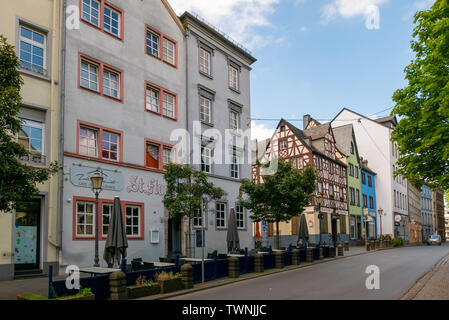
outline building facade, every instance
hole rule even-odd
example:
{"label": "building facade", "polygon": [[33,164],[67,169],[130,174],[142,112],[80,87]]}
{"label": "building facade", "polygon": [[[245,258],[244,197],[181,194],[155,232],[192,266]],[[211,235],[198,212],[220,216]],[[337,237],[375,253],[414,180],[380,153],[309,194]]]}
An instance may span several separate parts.
{"label": "building facade", "polygon": [[345,108],[333,119],[332,123],[336,123],[340,126],[348,124],[353,125],[359,151],[363,158],[369,161],[370,168],[377,174],[376,178],[376,191],[377,207],[383,209],[382,226],[383,234],[402,238],[408,243],[408,224],[409,220],[408,213],[407,186],[407,180],[400,176],[395,177],[394,173],[397,169],[396,163],[400,156],[396,143],[390,140],[397,121],[395,117],[390,117],[374,120],[346,108]]}
{"label": "building facade", "polygon": [[376,173],[368,167],[368,161],[361,158],[362,169],[361,174],[361,187],[362,195],[363,217],[363,224],[365,228],[366,232],[366,239],[376,238],[377,239],[379,235],[383,235],[383,230],[378,230],[378,219],[382,219],[378,215],[377,209],[376,198],[376,182],[375,184]]}
{"label": "building facade", "polygon": [[434,216],[434,226],[435,230],[434,233],[440,235],[442,240],[442,241],[446,241],[445,228],[444,207],[445,209],[444,196],[444,192],[439,189],[433,192],[433,202]]}
{"label": "building facade", "polygon": [[241,248],[254,246],[251,230],[252,226],[248,211],[238,201],[241,178],[251,179],[250,138],[250,76],[251,66],[256,60],[248,50],[224,36],[205,20],[197,15],[186,12],[180,18],[187,30],[186,44],[187,48],[187,86],[186,90],[187,104],[187,130],[190,135],[191,157],[189,161],[194,169],[204,171],[211,182],[225,191],[223,198],[207,204],[206,211],[194,219],[191,231],[195,240],[192,244],[194,257],[200,257],[202,250],[202,227],[205,231],[204,247],[207,252],[217,249],[221,252],[227,252],[226,241],[229,213],[234,208]]}
{"label": "building facade", "polygon": [[[33,167],[47,167],[53,161],[61,162],[60,151],[60,79],[61,8],[60,1],[19,0],[3,2],[0,14],[0,33],[5,36],[10,44],[14,46],[20,62],[19,71],[24,81],[21,92],[23,106],[18,117],[22,120],[22,126],[18,136],[18,142],[30,152],[30,156],[20,160]],[[58,175],[54,175],[46,182],[38,186],[39,194],[33,201],[17,203],[17,209],[13,212],[0,214],[0,281],[31,274],[47,274],[49,266],[58,267],[60,248],[59,224]]]}
{"label": "building facade", "polygon": [[[281,120],[272,138],[268,143],[262,163],[269,160],[272,156],[285,160],[293,161],[295,167],[301,169],[308,164],[318,169],[317,180],[317,185],[312,202],[304,211],[307,221],[309,236],[309,242],[316,245],[320,242],[330,244],[336,239],[339,244],[349,240],[349,218],[347,198],[347,177],[346,173],[347,167],[345,163],[338,159],[337,154],[338,150],[336,146],[334,135],[330,124],[322,124],[307,116],[304,123],[305,130],[300,130],[287,121]],[[298,216],[287,223],[279,222],[281,247],[286,247],[291,244],[296,245],[298,237],[300,212]],[[253,168],[253,182],[264,183],[260,173],[261,167],[256,165]],[[268,224],[268,236],[269,244],[274,246],[275,240],[275,230],[273,224]],[[322,203],[318,205],[317,198],[322,198]],[[319,213],[323,214],[323,219],[319,220]]]}
{"label": "building facade", "polygon": [[408,186],[408,207],[410,220],[409,225],[409,244],[422,244],[423,240],[423,228],[422,224],[423,220],[421,210],[421,202],[420,204],[421,196],[421,190],[413,186],[409,181]]}
{"label": "building facade", "polygon": [[434,234],[434,225],[433,208],[432,210],[433,205],[432,194],[433,196],[432,190],[428,186],[424,185],[421,188],[421,211],[422,217],[423,233],[423,237],[426,241],[429,236]]}
{"label": "building facade", "polygon": [[363,205],[361,187],[361,164],[357,144],[352,125],[350,124],[344,126],[332,127],[336,141],[337,148],[340,152],[337,153],[337,157],[347,165],[347,177],[348,187],[347,192],[348,196],[349,218],[349,234],[351,245],[360,244],[361,239],[366,239],[366,233],[365,226],[363,222]]}
{"label": "building facade", "polygon": [[449,238],[449,210],[446,209],[445,212],[445,230],[446,242]]}

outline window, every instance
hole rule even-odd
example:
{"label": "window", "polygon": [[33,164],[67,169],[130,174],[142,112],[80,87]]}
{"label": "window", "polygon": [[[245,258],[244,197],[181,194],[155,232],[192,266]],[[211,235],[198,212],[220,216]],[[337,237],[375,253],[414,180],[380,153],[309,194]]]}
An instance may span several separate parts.
{"label": "window", "polygon": [[361,199],[360,198],[360,190],[357,189],[356,191],[357,197],[357,205],[359,208],[361,203],[360,202]]}
{"label": "window", "polygon": [[21,68],[38,73],[42,75],[47,75],[46,66],[46,35],[24,26],[20,26],[20,49],[19,53],[20,63]]}
{"label": "window", "polygon": [[200,96],[200,120],[203,122],[207,123],[211,123],[211,100],[202,96]]}
{"label": "window", "polygon": [[232,66],[229,66],[229,87],[235,90],[238,90],[238,70]]}
{"label": "window", "polygon": [[168,164],[173,162],[172,149],[173,148],[164,147],[163,150],[163,164],[164,166]]}
{"label": "window", "polygon": [[340,233],[342,234],[346,234],[347,230],[346,232],[346,216],[342,215],[340,217]]}
{"label": "window", "polygon": [[369,205],[370,209],[374,209],[374,202],[373,197],[370,196],[369,199]]}
{"label": "window", "polygon": [[333,163],[330,162],[329,165],[329,174],[333,175],[334,171],[334,167]]}
{"label": "window", "polygon": [[121,31],[120,33],[121,21],[121,13],[113,9],[108,6],[104,6],[104,30],[117,37],[120,37]]}
{"label": "window", "polygon": [[344,195],[343,188],[340,188],[339,191],[340,201],[343,201],[344,199]]}
{"label": "window", "polygon": [[362,196],[363,200],[363,208],[368,208],[368,204],[367,195],[363,194]]}
{"label": "window", "polygon": [[280,150],[284,150],[287,149],[287,141],[285,140],[281,140],[280,143]]}
{"label": "window", "polygon": [[160,37],[156,34],[148,30],[147,29],[146,42],[146,51],[147,53],[156,57],[159,57],[159,50],[160,52],[159,41]]}
{"label": "window", "polygon": [[361,175],[362,180],[362,184],[366,184],[366,176],[364,172],[362,172]]}
{"label": "window", "polygon": [[110,223],[110,219],[112,214],[113,206],[113,204],[105,203],[103,203],[102,208],[102,233],[103,237],[107,237]]}
{"label": "window", "polygon": [[76,235],[83,237],[90,237],[94,236],[94,213],[95,215],[94,207],[93,203],[78,201],[80,202],[76,202]]}
{"label": "window", "polygon": [[239,158],[238,156],[234,154],[232,157],[231,172],[231,177],[234,178],[238,179],[239,177]]}
{"label": "window", "polygon": [[318,190],[318,193],[321,194],[323,193],[323,187],[322,182],[318,182],[317,186]]}
{"label": "window", "polygon": [[[79,84],[80,88],[91,90],[103,96],[109,97],[122,102],[123,75],[122,71],[106,64],[102,62],[81,54],[80,53],[79,72]],[[99,76],[103,74],[103,78]]]}
{"label": "window", "polygon": [[302,169],[303,167],[303,158],[301,157],[299,157],[295,159],[295,167],[298,169]]}
{"label": "window", "polygon": [[81,16],[83,20],[88,22],[96,26],[99,26],[100,5],[99,1],[93,0],[83,0],[82,3],[82,14]]}
{"label": "window", "polygon": [[159,103],[160,105],[159,94],[160,90],[154,88],[150,86],[147,86],[146,95],[146,109],[153,112],[159,113]]}
{"label": "window", "polygon": [[216,203],[216,227],[219,228],[225,228],[225,224],[226,208],[226,204],[224,203]]}
{"label": "window", "polygon": [[152,140],[146,139],[146,158],[145,162],[147,167],[159,170],[163,170],[164,166],[174,161],[174,151],[172,146],[168,145]]}
{"label": "window", "polygon": [[350,235],[351,239],[356,239],[357,237],[356,221],[356,217],[352,216],[350,216]]}
{"label": "window", "polygon": [[24,148],[30,154],[32,160],[37,159],[39,163],[43,160],[44,146],[44,138],[43,140],[44,132],[44,123],[36,121],[20,118],[22,122],[21,127],[18,134],[18,141],[20,145],[24,147]]}
{"label": "window", "polygon": [[164,61],[170,64],[175,65],[175,48],[176,46],[173,42],[169,40],[164,38],[163,41],[163,61]]}
{"label": "window", "polygon": [[97,157],[98,157],[98,151],[97,153],[98,143],[98,131],[90,128],[84,127],[80,127],[79,132],[79,154],[88,156]]}
{"label": "window", "polygon": [[106,70],[104,70],[103,75],[103,93],[108,96],[118,99],[120,99],[119,93],[120,85],[120,75],[117,73],[112,71]]}
{"label": "window", "polygon": [[164,92],[163,95],[163,115],[168,117],[171,118],[175,118],[175,103],[176,97],[173,95],[166,92]]}
{"label": "window", "polygon": [[323,162],[322,158],[318,157],[317,160],[317,166],[319,170],[322,170],[323,166]]}
{"label": "window", "polygon": [[245,227],[245,220],[244,211],[244,207],[240,205],[236,205],[235,211],[236,213],[236,220],[237,228],[242,229],[246,228]]}
{"label": "window", "polygon": [[285,132],[285,126],[284,125],[280,127],[280,132]]}
{"label": "window", "polygon": [[239,113],[235,111],[231,110],[230,113],[230,129],[235,130],[237,130],[239,127]]}
{"label": "window", "polygon": [[125,223],[126,235],[128,236],[137,237],[135,236],[140,236],[140,212],[141,208],[138,206],[127,206],[129,205],[125,206]]}
{"label": "window", "polygon": [[207,147],[201,147],[201,170],[207,173],[211,173],[211,165],[212,149],[211,149]]}
{"label": "window", "polygon": [[354,152],[354,144],[352,141],[351,144],[350,150],[351,154],[354,154],[355,150]]}
{"label": "window", "polygon": [[[122,10],[108,3],[104,0],[82,0],[82,5],[81,20],[100,29],[105,33],[121,40],[122,38],[123,14]],[[100,21],[104,22],[101,25]]]}
{"label": "window", "polygon": [[350,205],[354,206],[355,204],[355,189],[351,187],[350,188]]}
{"label": "window", "polygon": [[353,164],[349,164],[349,168],[350,170],[349,175],[353,177],[354,177],[354,165]]}
{"label": "window", "polygon": [[332,199],[334,196],[334,189],[333,185],[329,185],[329,195]]}
{"label": "window", "polygon": [[357,166],[355,166],[355,178],[357,178],[358,180],[359,176],[359,167]]}
{"label": "window", "polygon": [[149,143],[148,145],[147,143],[147,161],[146,165],[149,167],[156,168],[154,169],[159,169],[160,165],[159,167],[160,153],[159,155],[160,149],[160,145],[153,144]]}
{"label": "window", "polygon": [[118,161],[119,139],[119,135],[116,134],[103,131],[102,142],[102,158],[114,161]]}
{"label": "window", "polygon": [[372,187],[372,177],[370,176],[368,176],[368,186],[371,187]]}
{"label": "window", "polygon": [[211,56],[210,52],[202,48],[200,48],[199,51],[200,55],[199,59],[200,71],[201,72],[205,74],[210,75],[211,73]]}
{"label": "window", "polygon": [[81,86],[88,89],[96,91],[98,91],[99,85],[98,87],[99,82],[98,71],[98,66],[85,60],[81,60]]}
{"label": "window", "polygon": [[204,202],[202,202],[201,205],[201,209],[197,209],[196,212],[195,216],[193,218],[193,227],[201,227],[205,226],[203,224],[203,212],[202,207],[203,209]]}

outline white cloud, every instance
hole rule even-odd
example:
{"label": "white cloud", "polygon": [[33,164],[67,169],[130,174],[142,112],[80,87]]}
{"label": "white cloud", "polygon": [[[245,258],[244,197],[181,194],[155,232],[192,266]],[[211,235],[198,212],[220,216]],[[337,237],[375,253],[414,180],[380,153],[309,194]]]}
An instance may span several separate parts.
{"label": "white cloud", "polygon": [[416,1],[409,6],[407,14],[403,17],[403,20],[408,20],[412,18],[417,11],[422,11],[430,9],[430,8],[435,2],[435,0],[418,0],[420,1]]}
{"label": "white cloud", "polygon": [[332,2],[325,5],[322,10],[322,22],[326,23],[334,19],[338,16],[342,16],[344,18],[352,18],[357,16],[361,16],[365,18],[369,16],[372,11],[372,7],[376,5],[376,7],[389,1],[390,0],[332,0]]}
{"label": "white cloud", "polygon": [[300,29],[300,31],[304,32],[308,30],[308,27],[306,26],[301,26]]}
{"label": "white cloud", "polygon": [[263,140],[269,138],[271,138],[273,134],[275,129],[274,128],[272,129],[267,127],[263,124],[258,124],[257,125],[255,121],[251,121],[251,139]]}
{"label": "white cloud", "polygon": [[181,14],[185,11],[195,11],[212,24],[225,32],[232,38],[250,49],[254,49],[261,45],[268,45],[267,39],[263,40],[261,36],[255,40],[254,27],[267,27],[272,25],[268,17],[275,12],[275,7],[281,0],[224,0],[220,1],[200,0],[168,0],[177,14]]}

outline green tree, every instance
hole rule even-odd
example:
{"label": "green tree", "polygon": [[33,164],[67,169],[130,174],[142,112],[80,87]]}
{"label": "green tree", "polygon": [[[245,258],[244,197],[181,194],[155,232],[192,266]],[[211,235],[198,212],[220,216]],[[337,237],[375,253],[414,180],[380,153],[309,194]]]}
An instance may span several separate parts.
{"label": "green tree", "polygon": [[405,70],[408,86],[395,92],[393,98],[396,104],[392,112],[401,118],[391,139],[397,141],[401,155],[398,164],[400,168],[396,173],[405,176],[417,185],[427,184],[433,188],[449,189],[449,6],[447,0],[436,0],[429,11],[418,11],[415,15],[414,23],[418,25],[414,29],[411,47],[417,56]]}
{"label": "green tree", "polygon": [[45,182],[50,176],[58,171],[59,167],[56,162],[50,164],[49,168],[34,168],[21,162],[19,159],[28,156],[28,151],[21,145],[17,141],[16,137],[21,127],[21,122],[18,117],[22,102],[20,91],[23,81],[18,70],[19,62],[13,47],[7,43],[7,39],[0,35],[0,211],[10,211],[16,207],[17,202],[30,200],[39,193],[36,184]]}
{"label": "green tree", "polygon": [[[287,222],[304,211],[304,207],[311,203],[311,197],[316,187],[316,170],[310,166],[306,166],[303,170],[294,168],[291,162],[275,159],[278,163],[277,171],[271,175],[262,175],[264,183],[258,184],[246,179],[241,179],[240,198],[241,204],[252,212],[252,220],[256,222],[265,221],[276,224],[276,247],[280,248],[280,243],[279,222]],[[264,166],[268,167],[269,163]]]}
{"label": "green tree", "polygon": [[[223,197],[225,193],[221,188],[215,187],[213,183],[208,181],[207,177],[203,171],[196,171],[188,167],[172,163],[165,167],[166,171],[164,178],[167,184],[167,190],[163,200],[163,204],[170,214],[170,218],[175,219],[180,219],[183,217],[188,217],[188,226],[189,224],[188,239],[189,243],[187,255],[191,257],[191,239],[192,219],[197,216],[202,210],[202,203],[206,209],[208,203],[213,200],[217,200]],[[205,218],[206,212],[203,213]]]}

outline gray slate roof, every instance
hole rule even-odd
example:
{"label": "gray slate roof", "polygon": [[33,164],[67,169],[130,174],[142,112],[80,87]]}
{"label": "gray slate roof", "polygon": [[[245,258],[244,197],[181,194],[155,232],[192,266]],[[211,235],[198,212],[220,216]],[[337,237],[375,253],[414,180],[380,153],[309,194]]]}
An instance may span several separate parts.
{"label": "gray slate roof", "polygon": [[350,154],[352,137],[353,129],[352,124],[342,126],[333,128],[334,136],[336,141],[337,147],[344,155],[348,157]]}

